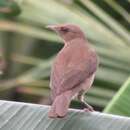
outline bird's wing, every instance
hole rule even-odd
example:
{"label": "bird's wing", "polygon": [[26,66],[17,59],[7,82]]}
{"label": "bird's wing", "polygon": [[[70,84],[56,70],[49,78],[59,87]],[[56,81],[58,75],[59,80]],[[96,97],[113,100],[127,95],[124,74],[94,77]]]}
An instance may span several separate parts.
{"label": "bird's wing", "polygon": [[[58,68],[54,68],[53,72],[52,70],[51,80],[52,92],[57,95],[58,94],[59,94],[67,90],[71,90],[74,87],[78,85],[83,82],[86,78],[88,78],[96,71],[97,65],[97,61],[92,59],[93,60],[88,60],[85,62],[78,64],[78,66],[73,66],[69,67],[69,66],[64,70],[64,74],[63,72],[62,74],[58,72]],[[80,66],[80,68],[77,67]]]}
{"label": "bird's wing", "polygon": [[88,76],[88,72],[86,70],[82,70],[73,68],[65,72],[63,76],[62,75],[62,80],[60,82],[60,86],[58,90],[59,90],[59,94],[60,93],[73,88],[74,87],[78,85],[85,80]]}

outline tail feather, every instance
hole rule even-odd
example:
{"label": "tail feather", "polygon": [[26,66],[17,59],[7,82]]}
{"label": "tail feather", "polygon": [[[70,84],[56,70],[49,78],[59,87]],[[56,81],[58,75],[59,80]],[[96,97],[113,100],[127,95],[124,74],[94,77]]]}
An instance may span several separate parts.
{"label": "tail feather", "polygon": [[69,105],[71,101],[72,95],[73,97],[72,91],[67,91],[63,93],[55,98],[55,99],[49,112],[49,117],[53,118],[58,117],[64,117],[67,113],[69,106]]}

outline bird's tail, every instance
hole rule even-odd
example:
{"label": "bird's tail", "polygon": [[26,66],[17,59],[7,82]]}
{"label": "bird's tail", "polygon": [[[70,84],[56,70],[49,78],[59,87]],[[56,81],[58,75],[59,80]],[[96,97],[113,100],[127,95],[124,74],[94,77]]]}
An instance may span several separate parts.
{"label": "bird's tail", "polygon": [[72,95],[73,97],[72,91],[67,91],[63,93],[55,98],[55,99],[49,112],[49,117],[53,118],[60,117],[64,117],[67,113],[69,106],[69,105],[71,101]]}

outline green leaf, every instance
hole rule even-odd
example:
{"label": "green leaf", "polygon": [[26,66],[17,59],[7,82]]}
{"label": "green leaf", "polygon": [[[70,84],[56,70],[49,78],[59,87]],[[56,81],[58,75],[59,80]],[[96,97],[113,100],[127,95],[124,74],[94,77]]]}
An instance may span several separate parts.
{"label": "green leaf", "polygon": [[107,106],[104,111],[104,112],[109,113],[121,115],[130,116],[130,78],[129,78],[120,89],[113,98]]}
{"label": "green leaf", "polygon": [[19,129],[26,130],[73,130],[120,130],[129,130],[130,126],[130,118],[126,117],[117,116],[106,114],[101,113],[97,112],[90,113],[81,111],[82,110],[76,110],[72,109],[70,110],[65,118],[53,119],[48,118],[48,113],[49,107],[47,106],[38,105],[32,104],[20,103],[4,101],[0,101],[0,110],[1,108],[0,115],[1,115],[0,128],[2,130],[12,130],[10,129],[17,130],[21,130]]}
{"label": "green leaf", "polygon": [[20,14],[21,12],[21,10],[17,3],[13,0],[0,0],[0,18],[2,16],[8,18],[16,16]]}
{"label": "green leaf", "polygon": [[113,0],[106,0],[104,1],[108,3],[106,4],[108,4],[114,9],[121,15],[122,15],[123,18],[128,22],[129,22],[130,25],[130,16],[128,12],[119,4]]}
{"label": "green leaf", "polygon": [[120,36],[126,40],[129,45],[130,38],[129,35],[130,35],[128,31],[120,24],[118,23],[119,22],[113,19],[104,11],[90,0],[86,0],[86,1],[81,0],[84,4],[88,8],[94,12],[94,14],[95,14],[102,20],[113,30],[118,34],[120,35],[118,36]]}

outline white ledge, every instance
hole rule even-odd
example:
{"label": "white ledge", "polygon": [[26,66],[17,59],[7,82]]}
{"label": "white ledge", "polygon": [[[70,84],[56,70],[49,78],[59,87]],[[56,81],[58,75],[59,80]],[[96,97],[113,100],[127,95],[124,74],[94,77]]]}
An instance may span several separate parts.
{"label": "white ledge", "polygon": [[33,104],[23,103],[8,101],[4,101],[0,100],[0,130],[130,130],[130,119],[129,117],[117,116],[109,114],[106,114],[98,112],[84,112],[80,110],[78,110],[70,109],[67,116],[65,118],[57,119],[52,119],[48,118],[48,110],[49,106],[39,105]]}

